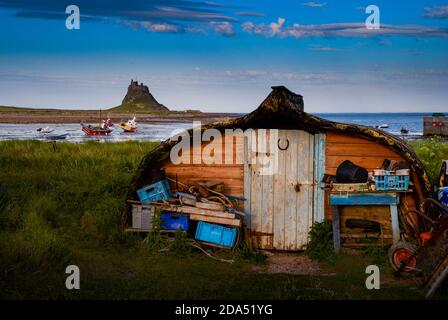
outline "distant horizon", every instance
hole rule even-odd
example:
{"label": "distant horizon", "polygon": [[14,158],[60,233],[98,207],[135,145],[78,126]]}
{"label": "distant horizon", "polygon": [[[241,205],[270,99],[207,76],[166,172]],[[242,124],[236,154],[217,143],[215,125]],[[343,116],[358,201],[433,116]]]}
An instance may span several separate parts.
{"label": "distant horizon", "polygon": [[[448,116],[448,110],[444,112],[442,111],[419,111],[413,112],[403,111],[395,112],[397,111],[383,112],[308,112],[305,106],[305,112],[310,114],[319,115],[325,114],[332,115],[343,115],[347,114],[354,115],[366,115],[391,114],[389,115],[397,114],[420,115],[426,115],[436,113],[447,113]],[[38,107],[16,106],[12,106],[4,105],[0,104],[0,108],[3,107],[7,108],[30,109],[36,110],[67,111],[74,111],[72,112],[81,111],[106,111],[114,107],[107,108],[85,109],[70,109],[46,107]],[[256,109],[254,109],[248,112],[213,112],[204,111],[199,109],[189,109],[190,110],[196,110],[205,113],[223,113],[244,115],[249,113]],[[189,110],[185,109],[175,110],[171,110],[172,111],[177,112],[184,111]],[[152,114],[149,111],[148,114]]]}

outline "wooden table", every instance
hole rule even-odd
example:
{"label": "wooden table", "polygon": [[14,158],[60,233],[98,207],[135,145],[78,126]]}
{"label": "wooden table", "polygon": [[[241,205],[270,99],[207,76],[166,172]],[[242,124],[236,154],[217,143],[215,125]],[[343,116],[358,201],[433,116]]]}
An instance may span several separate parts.
{"label": "wooden table", "polygon": [[400,240],[400,231],[399,226],[397,205],[399,201],[398,192],[335,192],[330,194],[330,203],[332,211],[332,219],[333,233],[334,249],[336,253],[340,251],[340,221],[339,206],[370,206],[377,205],[390,206],[391,220],[393,239],[394,244]]}

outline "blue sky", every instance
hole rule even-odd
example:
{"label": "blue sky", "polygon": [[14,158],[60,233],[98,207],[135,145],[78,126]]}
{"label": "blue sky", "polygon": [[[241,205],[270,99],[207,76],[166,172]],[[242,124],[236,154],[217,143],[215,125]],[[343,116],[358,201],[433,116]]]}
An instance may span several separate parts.
{"label": "blue sky", "polygon": [[[81,109],[109,108],[120,104],[131,78],[145,82],[159,101],[172,109],[196,109],[219,112],[248,112],[254,109],[270,91],[270,86],[281,84],[304,96],[306,112],[400,112],[448,111],[448,1],[306,1],[236,0],[228,1],[140,0],[127,1],[75,0],[68,1],[0,0],[0,105]],[[81,30],[65,29],[65,7],[70,4],[77,4],[81,12]],[[381,15],[381,29],[367,30],[364,24],[367,17],[365,7],[371,4],[378,5]]]}

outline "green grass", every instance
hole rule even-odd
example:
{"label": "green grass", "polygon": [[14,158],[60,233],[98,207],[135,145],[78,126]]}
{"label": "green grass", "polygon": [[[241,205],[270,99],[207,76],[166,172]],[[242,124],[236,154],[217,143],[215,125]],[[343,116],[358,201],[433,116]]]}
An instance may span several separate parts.
{"label": "green grass", "polygon": [[151,110],[151,108],[139,108],[135,106],[123,105],[124,106],[120,106],[109,108],[102,108],[86,110],[71,110],[60,108],[62,109],[36,108],[19,107],[7,106],[0,106],[0,112],[23,112],[30,113],[33,115],[43,115],[60,114],[63,112],[75,115],[78,114],[98,114],[99,109],[106,113],[119,114],[123,113],[128,114],[148,114],[162,116],[194,115],[202,114],[201,110],[197,110],[189,109],[180,111],[174,110]]}
{"label": "green grass", "polygon": [[[285,274],[271,274],[254,272],[254,265],[262,266],[266,262],[260,254],[251,254],[244,250],[235,255],[221,254],[223,258],[236,260],[233,264],[215,261],[196,251],[185,250],[185,239],[179,237],[173,244],[173,252],[159,252],[150,250],[140,235],[122,233],[120,220],[128,185],[142,157],[157,144],[132,142],[122,143],[88,143],[80,144],[58,143],[56,152],[49,143],[32,141],[15,142],[0,142],[0,298],[71,299],[315,299],[410,299],[422,297],[422,292],[408,283],[391,281],[391,270],[383,260],[377,258],[378,252],[352,255],[343,253],[322,265],[337,275],[329,276],[297,276]],[[368,291],[365,287],[365,267],[374,261],[383,263],[381,268],[384,284],[381,290]],[[71,291],[65,289],[65,267],[73,263],[81,268],[81,290]]]}
{"label": "green grass", "polygon": [[34,109],[30,108],[14,107],[12,106],[0,106],[0,111],[31,111]]}
{"label": "green grass", "polygon": [[437,184],[438,179],[442,162],[442,160],[448,160],[448,141],[441,138],[434,137],[434,138],[416,140],[409,143],[414,150],[422,161],[424,165],[433,184]]}

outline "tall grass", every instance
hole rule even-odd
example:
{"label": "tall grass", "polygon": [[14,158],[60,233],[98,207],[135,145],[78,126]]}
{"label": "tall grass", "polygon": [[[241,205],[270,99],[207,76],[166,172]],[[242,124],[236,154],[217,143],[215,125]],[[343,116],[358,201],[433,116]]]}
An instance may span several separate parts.
{"label": "tall grass", "polygon": [[437,137],[433,137],[435,138],[424,139],[413,141],[409,143],[414,150],[422,161],[426,169],[431,180],[436,185],[440,171],[442,160],[448,160],[448,141]]}
{"label": "tall grass", "polygon": [[71,252],[65,244],[69,237],[73,242],[86,237],[102,243],[109,243],[120,240],[123,236],[120,227],[120,218],[130,180],[143,156],[158,144],[156,143],[127,142],[123,143],[98,143],[94,142],[83,144],[58,143],[55,150],[50,143],[34,141],[9,141],[0,143],[0,282],[10,282],[31,270],[44,273],[47,269],[70,259]]}
{"label": "tall grass", "polygon": [[116,228],[118,215],[123,205],[125,195],[131,179],[142,157],[154,147],[156,143],[141,143],[135,142],[104,144],[94,142],[83,144],[77,144],[59,143],[54,151],[52,144],[34,141],[9,141],[0,144],[0,183],[3,187],[5,195],[4,205],[7,209],[1,214],[0,227],[14,229],[20,227],[21,222],[25,221],[25,215],[32,209],[39,213],[46,223],[52,226],[67,226],[74,223],[79,223],[83,215],[87,214],[92,216],[99,228],[100,234],[105,237],[111,237],[111,228]]}

